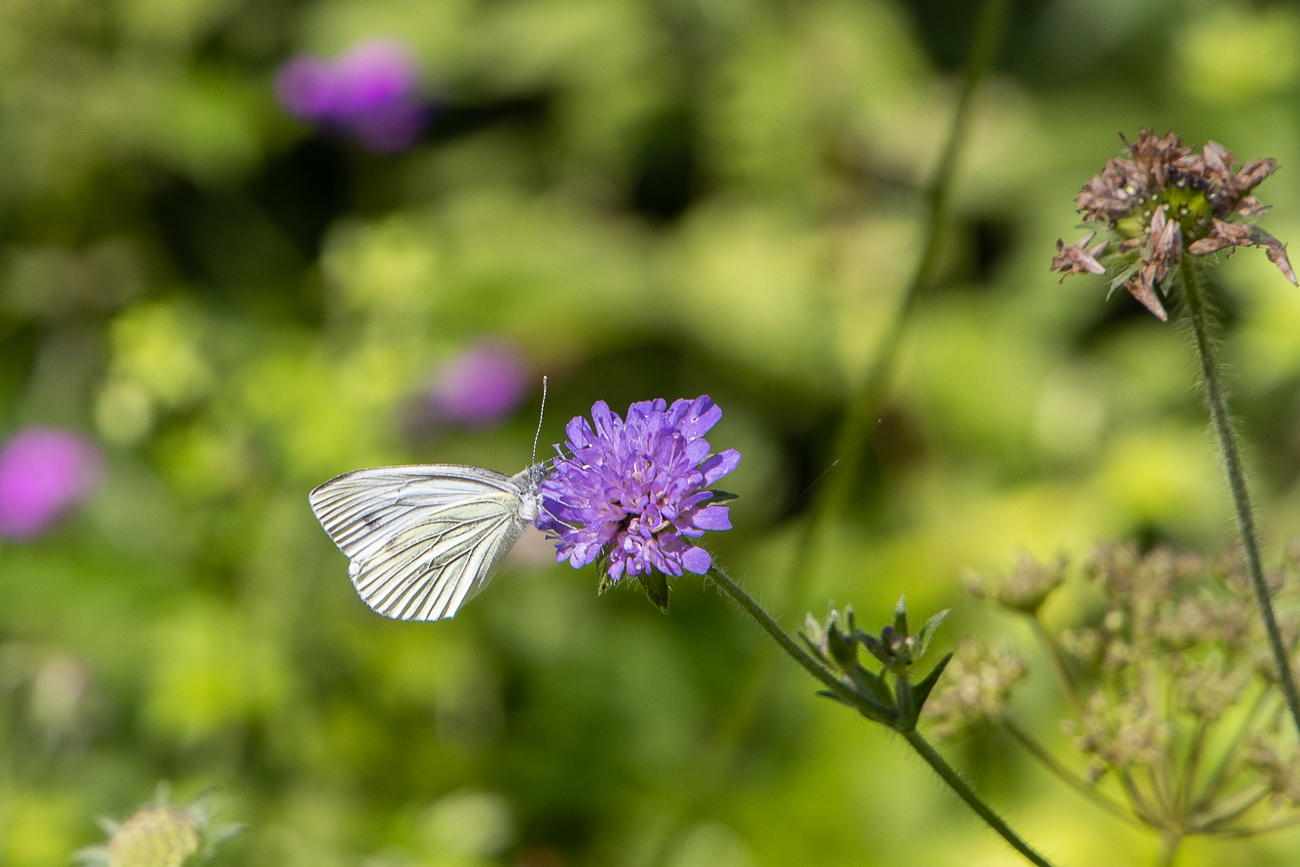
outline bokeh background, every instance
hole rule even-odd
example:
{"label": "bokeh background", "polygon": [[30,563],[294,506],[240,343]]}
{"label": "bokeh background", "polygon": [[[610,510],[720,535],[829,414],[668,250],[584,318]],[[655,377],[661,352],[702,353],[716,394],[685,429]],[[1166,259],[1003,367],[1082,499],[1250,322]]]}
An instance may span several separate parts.
{"label": "bokeh background", "polygon": [[[1057,238],[1075,239],[1074,192],[1142,125],[1282,161],[1260,196],[1275,207],[1263,224],[1283,241],[1300,238],[1300,11],[1290,4],[1104,0],[1023,0],[1016,4],[996,68],[978,97],[938,277],[907,322],[897,367],[854,479],[837,479],[830,444],[914,269],[924,229],[924,189],[946,135],[978,4],[949,0],[0,0],[0,809],[0,864],[52,867],[101,837],[95,815],[126,816],[165,778],[182,799],[215,785],[246,832],[218,855],[220,864],[386,867],[624,865],[631,867],[1019,863],[897,740],[825,700],[784,660],[756,680],[757,629],[693,576],[677,581],[668,617],[633,589],[596,597],[596,574],[556,565],[541,536],[526,538],[494,585],[450,623],[400,625],[368,612],[347,583],[346,563],[310,515],[306,492],[340,471],[388,463],[456,461],[516,472],[528,462],[543,373],[551,378],[542,450],[590,403],[711,394],[726,412],[710,441],[742,450],[731,533],[709,535],[708,546],[791,626],[831,598],[882,624],[902,593],[916,616],[953,606],[941,651],[962,635],[1028,637],[962,593],[961,567],[1000,568],[1019,550],[1080,557],[1097,538],[1163,541],[1212,552],[1232,538],[1227,495],[1206,428],[1187,337],[1087,276],[1059,285],[1047,268]],[[1216,272],[1236,395],[1270,552],[1300,529],[1300,296],[1262,255],[1242,253]],[[1066,865],[1152,862],[1156,844],[1081,802],[989,733],[943,747],[1029,839]],[[818,483],[841,481],[852,494],[816,540],[810,583],[790,600],[791,553]],[[1185,864],[1293,863],[1300,837],[1291,832],[1255,842],[1189,845]],[[1039,664],[1012,713],[1063,751],[1053,681]],[[736,721],[734,750],[716,747],[726,721]]]}

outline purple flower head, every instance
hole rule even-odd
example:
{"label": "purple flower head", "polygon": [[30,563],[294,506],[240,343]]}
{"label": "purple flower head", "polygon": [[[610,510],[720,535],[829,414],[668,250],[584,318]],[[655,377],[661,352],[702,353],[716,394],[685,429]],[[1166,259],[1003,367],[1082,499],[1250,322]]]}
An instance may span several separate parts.
{"label": "purple flower head", "polygon": [[446,363],[438,372],[428,394],[428,406],[436,422],[473,427],[487,427],[502,421],[515,411],[528,393],[530,376],[527,362],[523,354],[514,344],[498,339],[488,339],[475,344]]}
{"label": "purple flower head", "polygon": [[685,541],[701,536],[705,530],[730,530],[729,507],[709,504],[715,493],[705,489],[735,469],[742,456],[733,448],[712,456],[705,436],[723,414],[707,395],[693,400],[676,400],[670,408],[663,399],[632,404],[625,422],[601,400],[592,407],[595,431],[583,416],[574,418],[567,427],[567,447],[573,457],[561,456],[541,486],[543,509],[536,525],[556,539],[557,560],[567,559],[576,569],[607,555],[606,581],[614,583],[626,575],[646,581],[652,569],[664,575],[705,574],[712,563],[708,552]]}
{"label": "purple flower head", "polygon": [[71,508],[89,496],[99,481],[102,461],[96,446],[83,435],[57,428],[29,427],[16,432],[0,450],[0,537],[12,540],[26,539],[41,535]]}
{"label": "purple flower head", "polygon": [[403,150],[413,145],[431,116],[431,109],[418,97],[419,65],[406,44],[394,39],[374,39],[359,44],[332,62],[310,56],[298,56],[286,62],[277,74],[276,89],[280,101],[289,112],[304,120],[320,123],[340,131],[374,153],[389,153]]}

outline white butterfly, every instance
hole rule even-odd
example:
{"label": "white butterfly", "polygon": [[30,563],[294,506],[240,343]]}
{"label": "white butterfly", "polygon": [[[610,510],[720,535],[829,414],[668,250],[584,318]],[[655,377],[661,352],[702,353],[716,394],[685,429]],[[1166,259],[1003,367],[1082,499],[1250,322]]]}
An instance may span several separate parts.
{"label": "white butterfly", "polygon": [[486,586],[504,558],[541,510],[540,483],[547,472],[544,464],[534,464],[513,477],[473,466],[433,464],[357,470],[334,478],[312,491],[308,499],[323,528],[350,560],[349,575],[362,600],[377,613],[401,620],[436,620],[451,617]]}

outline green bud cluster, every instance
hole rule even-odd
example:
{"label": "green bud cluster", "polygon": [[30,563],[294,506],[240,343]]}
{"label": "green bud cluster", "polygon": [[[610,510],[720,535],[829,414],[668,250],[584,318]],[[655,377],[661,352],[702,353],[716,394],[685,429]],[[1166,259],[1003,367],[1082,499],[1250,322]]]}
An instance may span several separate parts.
{"label": "green bud cluster", "polygon": [[[853,705],[870,718],[901,732],[912,731],[925,704],[953,654],[946,654],[924,678],[914,684],[911,679],[912,668],[924,655],[949,611],[945,610],[927,620],[915,634],[909,632],[905,599],[900,598],[891,623],[883,627],[877,636],[859,627],[851,606],[840,612],[832,605],[824,624],[809,613],[800,636],[818,659],[840,675],[841,681],[862,700],[862,705]],[[861,661],[862,647],[881,667],[877,670],[864,666]],[[844,698],[829,691],[821,691],[821,695],[843,702]]]}

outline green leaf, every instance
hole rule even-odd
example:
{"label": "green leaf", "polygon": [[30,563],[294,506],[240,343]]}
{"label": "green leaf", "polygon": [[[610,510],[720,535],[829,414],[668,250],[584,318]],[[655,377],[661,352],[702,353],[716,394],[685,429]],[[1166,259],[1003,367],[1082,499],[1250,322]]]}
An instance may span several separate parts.
{"label": "green leaf", "polygon": [[711,489],[712,497],[706,501],[709,505],[738,499],[740,495],[720,490]]}
{"label": "green leaf", "polygon": [[950,652],[941,659],[926,677],[914,685],[912,697],[913,705],[911,722],[913,726],[930,694],[954,654]]}
{"label": "green leaf", "polygon": [[640,582],[645,590],[651,602],[664,613],[668,613],[669,605],[669,588],[667,577],[661,573],[655,571],[651,571],[639,577]]}
{"label": "green leaf", "polygon": [[900,597],[894,612],[893,628],[898,635],[905,638],[909,635],[907,621],[906,602],[904,597]]}
{"label": "green leaf", "polygon": [[927,620],[918,633],[914,658],[918,660],[922,658],[939,628],[950,613],[950,609],[945,609]]}
{"label": "green leaf", "polygon": [[855,707],[854,705],[846,700],[836,693],[830,690],[819,690],[816,694],[819,696],[831,699],[848,707]]}

